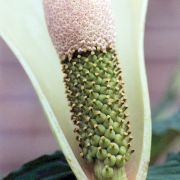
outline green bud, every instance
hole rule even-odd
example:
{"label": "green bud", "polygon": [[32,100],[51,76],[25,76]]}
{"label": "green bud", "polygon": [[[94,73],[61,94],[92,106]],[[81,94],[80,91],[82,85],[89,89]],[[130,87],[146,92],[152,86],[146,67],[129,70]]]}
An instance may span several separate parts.
{"label": "green bud", "polygon": [[121,129],[120,127],[119,132],[121,135],[124,135],[125,131],[122,127]]}
{"label": "green bud", "polygon": [[110,144],[110,140],[103,136],[100,138],[99,145],[103,148],[107,148]]}
{"label": "green bud", "polygon": [[96,77],[91,73],[90,72],[89,76],[88,76],[90,81],[94,80]]}
{"label": "green bud", "polygon": [[100,123],[104,123],[106,119],[106,115],[102,113],[100,113],[96,118],[97,122]]}
{"label": "green bud", "polygon": [[86,84],[86,88],[91,88],[92,86],[92,82],[87,82]]}
{"label": "green bud", "polygon": [[104,164],[112,167],[115,165],[116,161],[116,157],[114,155],[108,154],[105,160],[104,159]]}
{"label": "green bud", "polygon": [[112,126],[113,126],[114,131],[117,133],[119,133],[120,129],[119,131],[120,128],[120,124],[118,122],[114,122]]}
{"label": "green bud", "polygon": [[101,136],[95,135],[94,135],[91,140],[91,144],[94,146],[98,146],[99,145],[100,137]]}
{"label": "green bud", "polygon": [[118,154],[119,150],[119,146],[115,143],[111,143],[107,150],[108,152],[114,155]]}
{"label": "green bud", "polygon": [[[120,108],[116,103],[114,106],[114,111],[118,112]],[[115,97],[115,101],[118,101],[120,99],[116,98]],[[117,121],[117,116],[116,119]]]}
{"label": "green bud", "polygon": [[109,130],[108,128],[105,132],[105,135],[108,139],[113,140],[115,137],[115,133],[112,127],[110,125]]}
{"label": "green bud", "polygon": [[108,105],[106,104],[104,104],[102,108],[102,112],[106,115],[108,115],[108,111],[107,108],[108,110]]}
{"label": "green bud", "polygon": [[113,92],[114,94],[113,90],[107,90],[108,95],[113,96]]}
{"label": "green bud", "polygon": [[106,87],[104,86],[103,85],[100,89],[100,93],[104,94],[106,91]]}
{"label": "green bud", "polygon": [[95,87],[94,87],[96,92],[100,92],[101,88],[101,86],[99,85],[95,85]]}
{"label": "green bud", "polygon": [[89,152],[93,158],[96,157],[97,149],[97,147],[93,146],[91,146],[89,150]]}
{"label": "green bud", "polygon": [[84,146],[87,147],[89,147],[91,144],[89,139],[86,139],[84,142]]}
{"label": "green bud", "polygon": [[[97,99],[99,97],[99,93],[94,92],[92,95],[94,100],[94,98]],[[91,86],[92,86],[92,85],[91,84]]]}
{"label": "green bud", "polygon": [[96,55],[92,55],[92,60],[95,61],[97,60],[97,56]]}
{"label": "green bud", "polygon": [[98,99],[102,102],[104,102],[106,98],[106,97],[107,96],[102,94],[98,96]]}
{"label": "green bud", "polygon": [[127,149],[123,146],[121,146],[119,150],[119,152],[121,155],[125,155],[127,151]]}
{"label": "green bud", "polygon": [[95,118],[96,120],[97,118],[101,113],[99,110],[93,110],[93,114]]}
{"label": "green bud", "polygon": [[129,153],[127,153],[125,158],[127,162],[129,159],[130,161],[131,154]]}
{"label": "green bud", "polygon": [[96,131],[98,135],[104,135],[106,129],[105,128],[103,125],[99,124],[98,126],[97,124]]}
{"label": "green bud", "polygon": [[104,160],[107,156],[107,151],[106,150],[101,148],[100,146],[97,151],[96,155],[99,160]]}
{"label": "green bud", "polygon": [[[106,119],[103,124],[106,128],[110,128],[108,127],[113,125],[113,120],[110,118],[106,118]],[[108,117],[108,116],[107,115],[107,117]]]}
{"label": "green bud", "polygon": [[97,79],[97,84],[102,85],[103,85],[103,81],[99,76]]}
{"label": "green bud", "polygon": [[91,119],[90,123],[93,128],[97,123],[95,119]]}
{"label": "green bud", "polygon": [[113,120],[116,120],[117,116],[117,115],[115,111],[111,111],[110,115]]}
{"label": "green bud", "polygon": [[123,136],[119,134],[116,134],[114,140],[114,142],[120,146],[121,145],[122,145]]}
{"label": "green bud", "polygon": [[103,169],[102,172],[102,176],[105,178],[111,178],[113,175],[113,169],[106,165]]}
{"label": "green bud", "polygon": [[120,123],[121,125],[122,119],[121,117],[117,117],[116,121]]}
{"label": "green bud", "polygon": [[103,104],[98,100],[97,99],[96,104],[97,108],[100,109],[102,108]]}
{"label": "green bud", "polygon": [[119,168],[123,166],[124,165],[124,161],[122,156],[121,155],[117,155],[116,158],[116,166]]}
{"label": "green bud", "polygon": [[128,145],[128,141],[125,139],[123,139],[121,143],[122,146],[127,147]]}

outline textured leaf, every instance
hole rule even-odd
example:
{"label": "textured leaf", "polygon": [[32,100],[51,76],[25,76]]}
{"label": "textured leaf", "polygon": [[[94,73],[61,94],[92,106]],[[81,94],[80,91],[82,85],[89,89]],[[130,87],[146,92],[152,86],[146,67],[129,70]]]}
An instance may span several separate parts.
{"label": "textured leaf", "polygon": [[147,180],[179,180],[180,178],[180,153],[176,154],[170,154],[168,157],[166,163],[162,165],[158,165],[150,167]]}
{"label": "textured leaf", "polygon": [[151,159],[151,163],[153,163],[158,158],[161,153],[169,148],[172,143],[172,142],[177,141],[178,143],[177,137],[180,137],[180,109],[178,109],[178,100],[180,96],[179,86],[180,78],[179,67],[180,63],[178,63],[173,75],[170,78],[169,84],[164,96],[160,102],[155,108],[152,113],[153,123],[152,130],[153,134],[152,139]]}
{"label": "textured leaf", "polygon": [[11,173],[4,178],[4,180],[24,180],[22,179],[31,180],[49,180],[58,179],[71,180],[75,179],[75,177],[72,172],[64,157],[64,155],[60,152],[58,151],[51,155],[44,155],[40,157],[39,158],[25,164],[20,168],[14,172]]}
{"label": "textured leaf", "polygon": [[[10,173],[7,177],[4,178],[4,180],[20,180],[24,179],[29,180],[33,180],[37,179],[42,180],[51,180],[56,179],[71,180],[76,179],[72,172],[63,155],[61,152],[58,151],[51,155],[44,155],[35,160],[32,161],[24,165],[19,169],[14,172]],[[176,154],[170,154],[167,158],[165,164],[152,166],[150,167],[147,180],[176,180],[180,179],[180,153]]]}
{"label": "textured leaf", "polygon": [[170,130],[177,131],[175,132],[180,132],[180,111],[177,112],[170,117],[163,120],[158,121],[154,122],[152,128],[154,136],[155,135],[160,135],[165,133]]}
{"label": "textured leaf", "polygon": [[155,161],[158,156],[164,148],[166,148],[169,143],[173,141],[172,140],[177,136],[180,135],[180,111],[179,111],[175,113],[175,114],[168,118],[163,120],[158,121],[154,121],[153,124],[153,132],[152,141],[151,158],[151,163]]}

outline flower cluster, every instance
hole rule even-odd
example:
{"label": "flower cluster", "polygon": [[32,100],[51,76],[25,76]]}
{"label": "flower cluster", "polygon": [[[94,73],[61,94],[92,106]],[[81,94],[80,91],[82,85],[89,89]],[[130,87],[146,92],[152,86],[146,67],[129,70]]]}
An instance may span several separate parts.
{"label": "flower cluster", "polygon": [[130,148],[130,142],[132,139],[130,129],[130,123],[127,119],[127,115],[126,111],[127,107],[124,89],[124,84],[122,80],[121,72],[115,51],[109,48],[105,53],[99,50],[83,53],[81,54],[77,53],[71,60],[67,59],[62,62],[65,75],[65,81],[67,92],[67,96],[70,103],[72,114],[72,120],[77,127],[74,131],[78,134],[77,140],[82,151],[80,155],[91,163],[97,160],[102,161],[104,164],[103,175],[107,176],[113,173],[112,167],[116,167],[118,168],[122,167],[129,158],[131,153],[133,152]]}
{"label": "flower cluster", "polygon": [[50,35],[60,57],[65,76],[64,81],[66,85],[66,94],[71,108],[72,116],[72,120],[76,127],[74,131],[77,135],[77,139],[81,152],[80,154],[87,162],[95,164],[102,163],[101,177],[112,177],[114,169],[117,169],[123,167],[133,151],[130,144],[131,140],[132,140],[130,128],[130,123],[127,119],[128,116],[126,112],[127,108],[127,104],[124,89],[124,85],[118,59],[114,45],[114,29],[111,10],[111,0],[44,0],[44,4],[47,23]]}

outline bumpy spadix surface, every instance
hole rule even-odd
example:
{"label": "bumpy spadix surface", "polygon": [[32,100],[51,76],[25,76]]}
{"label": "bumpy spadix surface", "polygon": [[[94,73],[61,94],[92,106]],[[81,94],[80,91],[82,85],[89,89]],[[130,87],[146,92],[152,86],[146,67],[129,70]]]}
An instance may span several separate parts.
{"label": "bumpy spadix surface", "polygon": [[55,0],[45,0],[44,3],[47,22],[50,34],[53,42],[61,59],[62,67],[65,76],[64,81],[66,85],[66,92],[72,114],[72,121],[76,127],[74,131],[77,135],[77,141],[81,150],[80,155],[89,163],[98,164],[99,162],[103,165],[100,173],[96,173],[102,177],[112,177],[114,169],[122,168],[130,156],[133,151],[131,148],[130,141],[132,140],[130,128],[130,123],[127,119],[128,115],[126,111],[127,109],[127,101],[124,89],[124,85],[121,74],[121,70],[119,66],[118,59],[114,46],[114,30],[112,21],[111,6],[110,0]]}
{"label": "bumpy spadix surface", "polygon": [[85,49],[90,50],[94,50],[96,46],[100,47],[100,48],[105,50],[108,45],[114,45],[114,31],[112,23],[112,15],[110,6],[111,2],[110,0],[44,0],[44,5],[46,14],[46,18],[49,31],[50,34],[57,51],[61,56],[61,59],[65,55],[71,56],[76,50],[81,51]]}
{"label": "bumpy spadix surface", "polygon": [[123,167],[125,162],[129,159],[133,150],[130,149],[130,142],[132,139],[130,129],[130,123],[127,119],[128,116],[126,112],[127,106],[123,83],[119,66],[116,54],[113,50],[109,49],[105,53],[97,50],[94,52],[87,52],[76,56],[70,61],[67,59],[62,62],[63,68],[65,75],[65,80],[67,91],[67,96],[70,103],[72,114],[72,120],[77,127],[75,131],[77,134],[77,140],[82,151],[80,154],[89,163],[100,161],[104,164],[104,168],[102,170],[102,176],[108,177],[113,175],[113,171],[112,167],[117,168]]}

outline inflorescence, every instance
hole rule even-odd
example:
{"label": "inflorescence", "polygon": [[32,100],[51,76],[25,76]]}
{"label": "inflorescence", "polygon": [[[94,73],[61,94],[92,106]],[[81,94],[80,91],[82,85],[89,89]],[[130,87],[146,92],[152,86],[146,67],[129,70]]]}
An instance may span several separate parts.
{"label": "inflorescence", "polygon": [[[124,89],[124,84],[118,58],[115,49],[115,33],[114,29],[111,5],[111,0],[44,0],[44,7],[47,24],[50,36],[60,58],[65,76],[64,80],[66,85],[66,90],[67,98],[69,102],[72,114],[72,120],[76,127],[74,131],[77,135],[77,139],[81,151],[80,155],[89,163],[94,164],[94,171],[96,176],[100,172],[100,177],[107,178],[112,177],[115,169],[122,168],[133,152],[130,143],[132,139],[127,111],[127,101]],[[98,173],[95,172],[98,168]]]}
{"label": "inflorescence", "polygon": [[80,154],[87,162],[92,163],[100,161],[105,165],[102,171],[102,175],[106,177],[113,175],[113,167],[122,168],[132,152],[130,143],[133,138],[131,136],[130,123],[127,119],[128,115],[126,112],[127,106],[127,101],[124,90],[124,85],[122,78],[121,71],[115,51],[109,48],[108,50],[103,52],[99,48],[95,51],[81,53],[75,53],[72,59],[66,58],[62,63],[65,76],[64,81],[65,79],[67,97],[70,104],[72,115],[72,120],[76,127],[73,131],[78,134],[76,138],[82,151]]}

